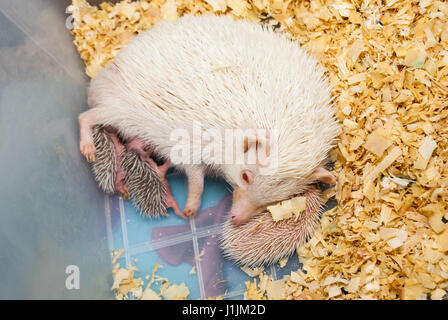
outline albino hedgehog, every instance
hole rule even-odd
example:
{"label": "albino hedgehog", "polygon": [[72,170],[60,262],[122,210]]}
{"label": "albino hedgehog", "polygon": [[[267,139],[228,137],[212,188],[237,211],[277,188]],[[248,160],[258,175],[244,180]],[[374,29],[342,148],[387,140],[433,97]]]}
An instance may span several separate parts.
{"label": "albino hedgehog", "polygon": [[[323,167],[339,131],[339,125],[334,116],[329,87],[322,67],[296,43],[273,31],[254,23],[225,16],[202,15],[198,17],[186,16],[175,21],[161,23],[131,40],[97,75],[90,84],[88,95],[89,110],[79,115],[81,152],[90,161],[96,158],[91,127],[97,125],[110,126],[116,129],[124,139],[129,141],[137,137],[154,147],[155,153],[167,160],[171,159],[172,149],[179,142],[170,138],[173,131],[182,128],[192,136],[194,124],[199,123],[206,129],[211,128],[222,132],[228,129],[264,129],[277,133],[263,138],[256,136],[246,137],[242,152],[250,154],[262,147],[277,152],[277,169],[271,174],[265,174],[260,164],[222,164],[210,158],[202,159],[200,163],[190,163],[198,156],[197,149],[191,147],[189,160],[172,164],[185,172],[188,178],[188,196],[184,211],[186,216],[194,216],[199,209],[205,173],[211,170],[223,176],[234,188],[234,197],[230,215],[234,223],[241,224],[260,212],[267,204],[286,199],[306,191],[307,186],[318,180],[329,183],[335,183],[334,177]],[[200,144],[204,149],[208,142],[201,140]]]}

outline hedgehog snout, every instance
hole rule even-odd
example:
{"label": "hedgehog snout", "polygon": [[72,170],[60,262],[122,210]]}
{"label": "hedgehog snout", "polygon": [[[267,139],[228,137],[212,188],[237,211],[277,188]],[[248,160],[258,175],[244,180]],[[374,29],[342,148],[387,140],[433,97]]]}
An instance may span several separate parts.
{"label": "hedgehog snout", "polygon": [[231,216],[231,220],[233,223],[237,225],[242,224],[249,220],[249,217],[251,216],[246,217],[242,217],[238,215],[234,214],[232,215]]}
{"label": "hedgehog snout", "polygon": [[249,196],[247,190],[243,190],[242,188],[236,187],[234,191],[233,197],[233,201],[231,209],[229,214],[232,221],[236,224],[241,224],[248,221],[251,217],[257,213],[257,206],[253,202]]}
{"label": "hedgehog snout", "polygon": [[233,223],[237,224],[241,224],[242,223],[240,218],[235,215],[233,215],[235,214],[231,215],[231,219]]}

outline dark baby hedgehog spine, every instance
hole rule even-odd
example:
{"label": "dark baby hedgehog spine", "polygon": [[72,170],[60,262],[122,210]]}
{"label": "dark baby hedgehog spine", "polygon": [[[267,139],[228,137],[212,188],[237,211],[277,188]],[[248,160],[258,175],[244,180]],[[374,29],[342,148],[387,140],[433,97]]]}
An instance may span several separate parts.
{"label": "dark baby hedgehog spine", "polygon": [[[118,190],[125,198],[131,197],[136,208],[144,215],[150,217],[158,217],[167,215],[166,204],[167,191],[163,182],[156,171],[145,159],[141,159],[137,151],[133,150],[128,150],[122,145],[113,129],[100,126],[95,126],[93,129],[94,144],[96,149],[96,158],[92,165],[92,169],[95,179],[102,191],[111,194]],[[120,171],[120,178],[116,172]],[[121,179],[124,181],[117,181],[117,179]]]}
{"label": "dark baby hedgehog spine", "polygon": [[158,174],[154,168],[147,162],[141,159],[137,152],[125,150],[122,154],[122,161],[121,163],[126,173],[125,179],[128,189],[130,195],[136,208],[140,210],[146,216],[154,217],[167,216],[166,203],[166,199],[167,191]]}
{"label": "dark baby hedgehog spine", "polygon": [[117,161],[113,142],[102,126],[95,126],[93,129],[93,135],[95,147],[97,151],[95,160],[92,164],[92,169],[94,176],[95,180],[98,184],[101,190],[107,193],[111,194],[115,192],[115,183],[117,168],[116,161]]}

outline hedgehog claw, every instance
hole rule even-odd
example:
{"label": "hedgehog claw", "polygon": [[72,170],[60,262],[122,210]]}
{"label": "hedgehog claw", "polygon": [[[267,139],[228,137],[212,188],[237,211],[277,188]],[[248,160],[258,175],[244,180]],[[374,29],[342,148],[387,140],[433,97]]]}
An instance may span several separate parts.
{"label": "hedgehog claw", "polygon": [[94,162],[96,161],[95,152],[95,148],[93,143],[85,143],[87,144],[81,143],[80,148],[80,150],[81,152],[88,162]]}
{"label": "hedgehog claw", "polygon": [[184,213],[188,218],[192,218],[196,216],[196,214],[198,211],[200,206],[200,202],[192,205],[188,203],[186,205],[184,208]]}
{"label": "hedgehog claw", "polygon": [[181,211],[179,206],[172,194],[171,189],[167,180],[163,176],[162,181],[162,182],[165,186],[166,190],[166,207],[169,208],[171,207],[178,216],[183,218],[187,220],[188,216],[184,214],[185,213]]}
{"label": "hedgehog claw", "polygon": [[122,199],[129,200],[130,198],[130,197],[128,193],[123,193],[120,195],[124,198]]}
{"label": "hedgehog claw", "polygon": [[123,172],[122,171],[118,171],[120,172],[117,172],[117,176],[115,184],[115,189],[120,193],[123,198],[127,200],[130,199],[130,196],[127,185],[125,181],[125,177]]}
{"label": "hedgehog claw", "polygon": [[116,188],[116,189],[123,198],[127,200],[130,199],[129,193],[125,185],[120,185],[120,186]]}

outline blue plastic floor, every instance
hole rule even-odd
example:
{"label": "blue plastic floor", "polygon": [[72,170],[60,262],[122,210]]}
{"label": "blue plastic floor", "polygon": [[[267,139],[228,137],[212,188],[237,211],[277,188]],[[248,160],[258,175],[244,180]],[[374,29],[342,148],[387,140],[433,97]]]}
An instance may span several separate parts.
{"label": "blue plastic floor", "polygon": [[[140,270],[134,276],[145,279],[146,275],[150,275],[156,262],[164,267],[155,273],[162,277],[166,277],[172,283],[180,284],[184,282],[190,290],[189,299],[201,299],[221,296],[225,299],[242,299],[245,291],[245,281],[252,279],[230,260],[224,258],[217,244],[218,237],[231,205],[232,198],[223,181],[218,180],[206,179],[201,208],[196,217],[188,220],[183,219],[174,214],[171,208],[168,210],[169,216],[157,219],[152,219],[142,216],[134,207],[131,201],[125,200],[117,196],[106,197],[106,218],[108,226],[108,239],[110,248],[116,252],[123,248],[124,252],[118,261],[122,267],[131,263]],[[182,209],[186,200],[187,181],[185,176],[177,174],[170,174],[168,178],[174,196]],[[281,278],[292,270],[296,271],[299,267],[297,255],[293,255],[289,260],[286,266],[281,269],[277,264],[266,269],[266,273],[271,274],[274,279]],[[196,274],[189,274],[195,265]]]}

